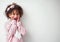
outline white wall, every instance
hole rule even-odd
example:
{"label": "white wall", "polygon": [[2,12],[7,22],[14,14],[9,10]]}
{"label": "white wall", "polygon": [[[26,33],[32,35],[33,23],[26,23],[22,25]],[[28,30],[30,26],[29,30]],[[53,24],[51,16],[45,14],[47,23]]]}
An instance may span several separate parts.
{"label": "white wall", "polygon": [[59,7],[60,9],[59,4],[59,0],[12,0],[14,1],[10,0],[7,0],[3,1],[5,0],[0,0],[0,42],[5,42],[6,34],[4,25],[7,20],[4,14],[6,14],[4,12],[6,7],[8,6],[6,5],[12,4],[10,3],[14,2],[22,6],[24,10],[24,14],[22,18],[22,21],[27,31],[27,33],[24,39],[24,42],[60,42],[60,30],[59,26],[60,28],[59,22],[60,18],[59,15],[60,17],[59,11]]}

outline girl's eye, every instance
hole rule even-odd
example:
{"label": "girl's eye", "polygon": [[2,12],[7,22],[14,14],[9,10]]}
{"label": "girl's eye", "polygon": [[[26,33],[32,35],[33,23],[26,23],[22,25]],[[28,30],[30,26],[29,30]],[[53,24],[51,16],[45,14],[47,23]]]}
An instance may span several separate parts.
{"label": "girl's eye", "polygon": [[14,13],[11,14],[16,15]]}
{"label": "girl's eye", "polygon": [[20,15],[18,14],[17,14],[15,15]]}
{"label": "girl's eye", "polygon": [[20,15],[18,14],[14,14],[13,12],[13,15]]}
{"label": "girl's eye", "polygon": [[18,15],[17,13],[16,15]]}
{"label": "girl's eye", "polygon": [[14,12],[11,14],[15,15],[19,15],[19,13],[14,13]]}

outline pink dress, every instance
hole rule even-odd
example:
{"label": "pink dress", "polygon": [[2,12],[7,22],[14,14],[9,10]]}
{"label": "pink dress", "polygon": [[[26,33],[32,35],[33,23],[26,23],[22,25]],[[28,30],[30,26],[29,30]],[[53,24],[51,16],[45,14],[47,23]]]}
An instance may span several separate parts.
{"label": "pink dress", "polygon": [[[17,22],[14,20],[9,20],[6,26],[7,34],[7,42],[23,42],[23,41],[22,37],[25,35],[26,31],[23,26],[21,22],[22,21]],[[16,37],[16,35],[17,35],[17,36]],[[18,37],[18,35],[19,35],[19,36]]]}

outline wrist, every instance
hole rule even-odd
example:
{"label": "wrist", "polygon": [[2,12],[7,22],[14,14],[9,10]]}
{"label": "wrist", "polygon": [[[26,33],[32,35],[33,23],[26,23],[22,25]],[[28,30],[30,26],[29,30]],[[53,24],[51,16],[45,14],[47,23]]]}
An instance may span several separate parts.
{"label": "wrist", "polygon": [[17,24],[16,20],[11,20],[11,24]]}
{"label": "wrist", "polygon": [[19,27],[21,25],[21,21],[17,21],[17,26]]}

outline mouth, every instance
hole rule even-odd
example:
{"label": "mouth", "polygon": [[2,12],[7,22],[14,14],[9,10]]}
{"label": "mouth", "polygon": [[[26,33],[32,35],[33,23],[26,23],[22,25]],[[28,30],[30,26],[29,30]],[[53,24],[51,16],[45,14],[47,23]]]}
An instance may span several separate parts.
{"label": "mouth", "polygon": [[17,18],[14,18],[14,20],[17,20]]}

